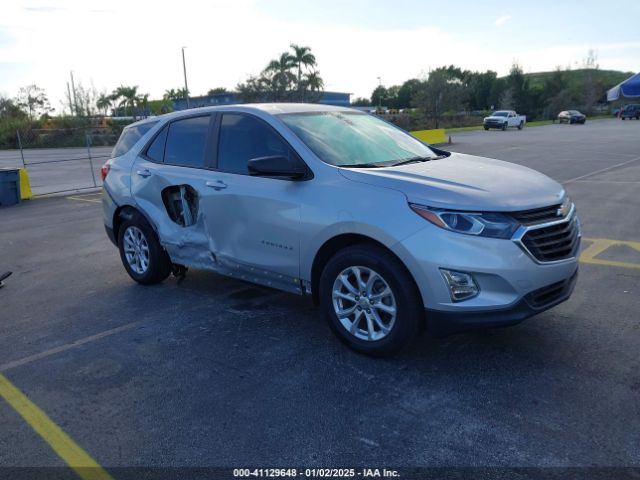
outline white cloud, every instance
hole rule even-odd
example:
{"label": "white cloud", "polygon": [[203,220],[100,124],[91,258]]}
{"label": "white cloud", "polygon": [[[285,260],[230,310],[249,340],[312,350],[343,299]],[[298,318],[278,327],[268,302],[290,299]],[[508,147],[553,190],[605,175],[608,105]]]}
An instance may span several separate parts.
{"label": "white cloud", "polygon": [[511,16],[509,15],[503,15],[499,17],[494,22],[496,27],[500,27],[505,23],[511,19]]}
{"label": "white cloud", "polygon": [[[528,71],[552,70],[556,66],[583,59],[590,47],[598,50],[600,67],[632,69],[640,56],[637,42],[606,42],[602,39],[590,45],[576,44],[533,48],[512,42],[497,44],[491,36],[430,26],[412,29],[377,29],[313,21],[293,22],[266,16],[254,7],[252,0],[182,1],[180,9],[167,8],[163,2],[133,2],[129,0],[110,0],[108,8],[97,11],[98,3],[88,0],[39,0],[37,4],[22,1],[4,4],[0,29],[13,40],[0,47],[0,68],[4,70],[0,76],[0,91],[13,97],[19,87],[34,83],[45,88],[55,108],[59,110],[71,69],[76,80],[88,86],[92,80],[97,89],[110,91],[119,85],[139,85],[139,91],[158,99],[166,89],[180,87],[183,83],[181,48],[185,44],[189,88],[195,94],[204,94],[208,89],[220,86],[232,89],[250,74],[258,74],[269,60],[288,48],[290,42],[310,46],[317,58],[320,71],[328,90],[346,91],[359,96],[369,96],[378,83],[378,76],[386,86],[398,84],[438,66],[454,64],[466,69],[477,70],[494,69],[500,74],[506,74],[514,58]],[[614,64],[611,59],[627,59],[625,64]],[[28,11],[25,6],[41,8]]]}

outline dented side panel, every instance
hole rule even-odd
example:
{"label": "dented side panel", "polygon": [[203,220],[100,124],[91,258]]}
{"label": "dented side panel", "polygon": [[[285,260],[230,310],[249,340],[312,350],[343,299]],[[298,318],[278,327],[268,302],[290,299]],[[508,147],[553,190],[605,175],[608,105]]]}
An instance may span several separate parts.
{"label": "dented side panel", "polygon": [[253,268],[255,272],[266,272],[273,280],[286,285],[277,287],[292,291],[300,292],[300,192],[309,186],[307,182],[295,182],[270,178],[220,172],[210,172],[214,182],[202,199],[202,207],[205,212],[205,221],[216,246],[216,255],[226,260]]}
{"label": "dented side panel", "polygon": [[304,187],[304,183],[223,173],[212,170],[160,165],[139,157],[132,168],[132,192],[138,206],[154,224],[160,241],[173,262],[191,267],[209,269],[229,276],[296,293],[303,293],[300,281],[300,219],[299,190]]}
{"label": "dented side panel", "polygon": [[[170,256],[173,262],[193,267],[214,269],[215,263],[212,254],[216,250],[211,237],[208,233],[203,211],[200,207],[200,193],[205,187],[207,170],[155,164],[139,156],[132,169],[132,192],[138,207],[145,212],[154,224],[161,243]],[[183,192],[187,187],[197,194],[190,200],[198,204],[190,206],[190,212],[195,212],[195,218],[191,217],[188,224],[176,217],[174,211],[166,206],[165,198],[174,199],[167,192],[173,190],[180,192],[181,185]],[[138,173],[144,171],[144,176]],[[179,201],[182,205],[182,197]]]}

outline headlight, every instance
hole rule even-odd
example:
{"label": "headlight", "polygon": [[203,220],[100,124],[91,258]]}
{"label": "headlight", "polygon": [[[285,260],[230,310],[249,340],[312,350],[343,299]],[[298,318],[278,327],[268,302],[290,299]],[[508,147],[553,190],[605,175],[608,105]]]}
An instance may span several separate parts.
{"label": "headlight", "polygon": [[513,234],[520,225],[509,217],[499,213],[482,213],[451,211],[429,208],[425,206],[409,204],[413,211],[436,226],[449,230],[465,234],[495,238],[507,239],[511,238]]}

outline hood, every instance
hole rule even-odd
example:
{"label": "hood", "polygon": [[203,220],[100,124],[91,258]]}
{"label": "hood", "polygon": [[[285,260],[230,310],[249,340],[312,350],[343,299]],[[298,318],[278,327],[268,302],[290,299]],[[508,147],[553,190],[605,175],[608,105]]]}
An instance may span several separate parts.
{"label": "hood", "polygon": [[492,116],[484,117],[484,120],[498,120],[502,121],[507,120],[507,117],[501,116],[496,116],[490,115]]}
{"label": "hood", "polygon": [[340,169],[340,173],[348,179],[380,187],[394,189],[405,194],[409,202],[434,207],[468,211],[503,212],[534,209],[560,203],[564,195],[564,189],[559,183],[532,169],[508,162],[456,153],[452,153],[449,157],[442,159],[410,164],[404,166],[366,169]]}

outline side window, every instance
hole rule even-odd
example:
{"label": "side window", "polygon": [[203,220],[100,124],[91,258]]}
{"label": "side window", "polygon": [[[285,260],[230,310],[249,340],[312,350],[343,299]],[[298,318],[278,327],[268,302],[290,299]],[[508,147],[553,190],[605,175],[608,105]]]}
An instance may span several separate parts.
{"label": "side window", "polygon": [[143,136],[158,122],[148,122],[141,125],[127,127],[123,131],[111,154],[112,157],[118,157],[128,152],[142,136]]}
{"label": "side window", "polygon": [[248,161],[253,158],[279,155],[289,158],[290,149],[287,143],[270,127],[258,119],[249,115],[231,114],[225,113],[222,118],[219,135],[218,156],[218,169],[225,172],[243,174],[248,174]]}
{"label": "side window", "polygon": [[147,157],[156,162],[162,163],[164,158],[165,145],[167,137],[168,130],[168,126],[165,126],[159,134],[155,138],[151,144],[148,148],[146,152]]}
{"label": "side window", "polygon": [[169,125],[164,152],[164,162],[168,164],[191,167],[205,167],[205,151],[209,130],[210,116],[206,116],[196,117],[179,120],[173,122]]}

